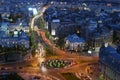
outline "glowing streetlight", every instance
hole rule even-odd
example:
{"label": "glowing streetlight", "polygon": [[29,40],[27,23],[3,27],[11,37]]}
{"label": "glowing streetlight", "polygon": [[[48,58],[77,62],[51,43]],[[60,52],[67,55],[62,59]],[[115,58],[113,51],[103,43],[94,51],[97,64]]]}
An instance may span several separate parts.
{"label": "glowing streetlight", "polygon": [[47,71],[46,67],[43,65],[41,67],[41,71],[44,73],[48,72]]}
{"label": "glowing streetlight", "polygon": [[88,50],[88,53],[91,54],[93,52],[90,50]]}

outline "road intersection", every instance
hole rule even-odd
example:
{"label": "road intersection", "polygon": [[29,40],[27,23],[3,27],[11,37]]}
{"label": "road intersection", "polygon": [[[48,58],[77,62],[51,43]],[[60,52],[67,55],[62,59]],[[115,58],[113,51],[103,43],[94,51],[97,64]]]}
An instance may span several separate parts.
{"label": "road intersection", "polygon": [[[91,57],[85,56],[81,56],[75,53],[72,54],[69,52],[64,51],[60,49],[53,44],[52,44],[50,40],[46,38],[45,33],[45,31],[40,29],[38,29],[37,31],[36,29],[38,36],[40,36],[41,37],[44,43],[48,45],[49,48],[53,48],[55,53],[56,53],[56,56],[46,58],[39,56],[40,54],[38,56],[26,61],[19,62],[15,63],[4,64],[0,65],[1,71],[0,69],[0,73],[9,72],[16,72],[20,74],[20,75],[24,77],[24,74],[26,74],[30,76],[31,75],[38,75],[43,78],[45,79],[43,80],[65,80],[65,78],[60,74],[63,73],[74,73],[72,74],[81,73],[85,73],[86,75],[85,68],[89,65],[87,64],[97,63],[98,61],[98,57],[90,56]],[[45,65],[43,64],[42,63],[40,67],[38,64],[39,64],[45,61],[45,60],[49,60],[50,59],[56,59],[71,60],[73,61],[73,64],[65,67],[66,68],[54,69],[46,69],[46,72],[45,72],[41,70],[41,66]],[[32,19],[31,23],[31,27],[34,31],[34,24],[35,20],[42,16],[44,11],[48,8],[47,7],[43,7],[41,13],[37,15]],[[30,68],[29,65],[32,65]],[[26,80],[27,80],[26,76],[25,79]],[[4,68],[4,69],[1,68],[5,67]],[[43,61],[40,61],[41,60]]]}

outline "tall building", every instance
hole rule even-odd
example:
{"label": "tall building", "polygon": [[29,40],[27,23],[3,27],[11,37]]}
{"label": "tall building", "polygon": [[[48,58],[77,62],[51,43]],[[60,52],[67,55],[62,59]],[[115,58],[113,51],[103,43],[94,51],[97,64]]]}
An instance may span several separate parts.
{"label": "tall building", "polygon": [[104,76],[105,80],[120,80],[120,51],[119,53],[120,46],[116,49],[111,46],[103,45],[100,50],[99,59],[100,66],[101,70],[101,72]]}
{"label": "tall building", "polygon": [[58,19],[54,19],[51,24],[51,31],[50,31],[52,36],[56,36],[57,34],[57,30],[60,25],[60,20]]}

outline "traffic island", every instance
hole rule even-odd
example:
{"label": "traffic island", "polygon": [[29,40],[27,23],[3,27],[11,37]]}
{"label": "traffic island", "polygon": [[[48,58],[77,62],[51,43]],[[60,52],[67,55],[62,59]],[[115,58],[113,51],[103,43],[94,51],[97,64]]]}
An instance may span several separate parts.
{"label": "traffic island", "polygon": [[57,59],[53,59],[51,60],[47,60],[45,63],[46,68],[50,69],[55,68],[64,68],[72,63],[70,62],[72,61],[64,60]]}

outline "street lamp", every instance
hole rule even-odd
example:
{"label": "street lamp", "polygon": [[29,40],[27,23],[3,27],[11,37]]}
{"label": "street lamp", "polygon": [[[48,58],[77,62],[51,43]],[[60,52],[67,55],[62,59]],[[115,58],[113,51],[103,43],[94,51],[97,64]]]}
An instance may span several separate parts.
{"label": "street lamp", "polygon": [[41,71],[44,73],[48,72],[47,71],[46,67],[43,65],[41,67]]}
{"label": "street lamp", "polygon": [[87,53],[92,54],[92,51],[90,50],[87,51],[89,52]]}

